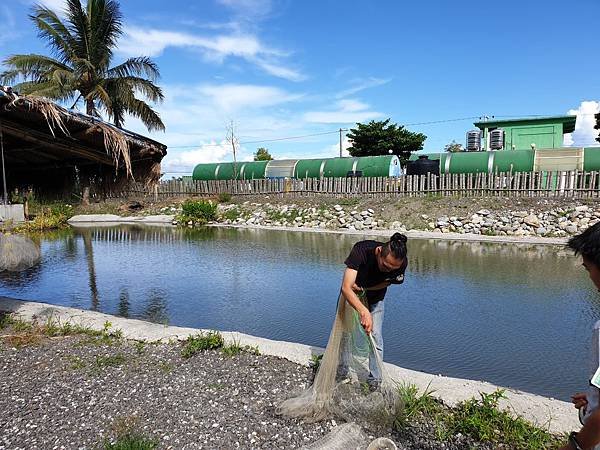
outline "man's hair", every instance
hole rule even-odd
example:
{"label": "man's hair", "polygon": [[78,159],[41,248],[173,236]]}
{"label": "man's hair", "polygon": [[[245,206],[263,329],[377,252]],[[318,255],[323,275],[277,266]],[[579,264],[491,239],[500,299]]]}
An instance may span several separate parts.
{"label": "man's hair", "polygon": [[407,238],[406,236],[400,233],[394,233],[390,239],[387,243],[383,245],[381,253],[384,258],[391,253],[394,258],[401,260],[405,258],[407,254],[407,250],[406,246]]}
{"label": "man's hair", "polygon": [[600,222],[598,222],[584,231],[584,232],[569,239],[567,245],[570,249],[574,250],[575,254],[580,255],[600,268]]}

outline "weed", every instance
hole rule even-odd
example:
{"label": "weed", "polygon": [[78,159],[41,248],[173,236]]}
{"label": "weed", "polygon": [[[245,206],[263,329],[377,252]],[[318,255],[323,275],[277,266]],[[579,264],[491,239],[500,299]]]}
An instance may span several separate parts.
{"label": "weed", "polygon": [[218,332],[210,331],[207,333],[200,332],[199,334],[193,336],[189,336],[184,343],[181,353],[182,357],[189,358],[201,351],[222,348],[224,344],[223,336]]}
{"label": "weed", "polygon": [[354,206],[359,204],[360,200],[361,199],[355,198],[343,198],[338,201],[338,204],[342,206]]}
{"label": "weed", "polygon": [[454,410],[447,423],[449,429],[453,434],[460,433],[468,435],[479,441],[486,442],[511,444],[515,449],[528,449],[551,448],[558,446],[558,439],[547,431],[537,427],[520,417],[513,417],[508,411],[500,410],[498,406],[500,399],[505,398],[504,390],[499,389],[489,394],[480,393],[480,399],[474,398],[460,403]]}
{"label": "weed", "polygon": [[85,368],[86,366],[85,362],[80,357],[76,356],[68,356],[67,359],[70,363],[70,368],[74,370],[80,370]]}
{"label": "weed", "polygon": [[105,440],[102,446],[103,450],[153,450],[158,448],[158,442],[145,436],[138,430],[137,417],[133,416],[124,416],[116,419],[112,426],[116,437],[112,442],[109,440]]}
{"label": "weed", "polygon": [[313,354],[309,363],[310,367],[312,368],[314,375],[317,372],[320,366],[323,356],[323,354],[317,355]]}
{"label": "weed", "polygon": [[112,367],[117,367],[122,365],[125,363],[126,359],[124,355],[120,353],[114,355],[104,356],[95,356],[95,364],[97,368]]}
{"label": "weed", "polygon": [[145,350],[145,342],[143,341],[135,341],[134,343],[134,347],[137,355],[141,355],[144,354]]}
{"label": "weed", "polygon": [[174,369],[173,365],[166,362],[162,361],[158,363],[159,370],[160,369],[163,373],[167,374],[171,373]]}
{"label": "weed", "polygon": [[402,383],[398,387],[399,398],[402,408],[398,411],[395,422],[396,429],[402,429],[414,422],[425,416],[434,416],[441,410],[441,406],[437,400],[432,396],[433,391],[427,388],[423,393],[419,394],[419,390],[415,385]]}
{"label": "weed", "polygon": [[204,224],[217,218],[217,205],[209,201],[188,199],[182,203],[182,213],[176,217],[177,222],[184,225],[191,221],[195,224]]}
{"label": "weed", "polygon": [[232,195],[229,193],[225,192],[218,194],[218,199],[219,203],[229,203],[231,200],[232,199]]}
{"label": "weed", "polygon": [[221,214],[221,219],[224,220],[229,220],[234,221],[238,219],[241,215],[241,213],[238,207],[228,209]]}
{"label": "weed", "polygon": [[243,352],[248,353],[255,355],[261,355],[257,346],[251,346],[247,345],[243,346],[238,341],[234,340],[231,344],[222,347],[222,352],[226,355],[231,357],[237,355]]}
{"label": "weed", "polygon": [[207,386],[208,390],[209,389],[221,390],[225,388],[225,385],[221,383],[209,383]]}

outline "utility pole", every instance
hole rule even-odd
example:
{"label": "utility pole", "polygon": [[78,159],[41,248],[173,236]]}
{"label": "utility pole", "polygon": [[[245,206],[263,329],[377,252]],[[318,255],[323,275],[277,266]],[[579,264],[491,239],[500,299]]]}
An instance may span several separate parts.
{"label": "utility pole", "polygon": [[342,132],[345,131],[349,131],[346,129],[339,128],[339,156],[341,159],[342,155],[343,147],[343,143]]}

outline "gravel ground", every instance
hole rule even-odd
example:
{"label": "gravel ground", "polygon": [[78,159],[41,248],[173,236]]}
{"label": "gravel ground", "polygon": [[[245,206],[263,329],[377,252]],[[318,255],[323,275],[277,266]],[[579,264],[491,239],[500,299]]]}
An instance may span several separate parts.
{"label": "gravel ground", "polygon": [[[40,342],[18,348],[0,340],[0,449],[66,449],[101,448],[105,439],[112,439],[122,430],[131,427],[158,441],[161,449],[297,448],[317,440],[329,432],[337,424],[333,420],[310,424],[277,416],[274,412],[274,405],[305,387],[310,377],[311,370],[283,359],[246,353],[230,357],[218,351],[206,351],[186,360],[180,356],[181,344],[142,344],[129,341],[102,342],[88,335],[56,338],[43,338]],[[453,442],[442,444],[435,441],[427,425],[421,425],[390,437],[396,441],[400,449],[436,449],[488,448],[474,445],[472,440],[459,436]]]}

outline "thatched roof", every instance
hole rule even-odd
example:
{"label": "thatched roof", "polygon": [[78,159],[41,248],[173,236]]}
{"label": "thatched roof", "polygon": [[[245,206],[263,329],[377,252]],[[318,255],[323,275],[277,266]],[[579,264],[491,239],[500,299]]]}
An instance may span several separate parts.
{"label": "thatched roof", "polygon": [[71,167],[81,168],[90,165],[110,166],[127,178],[135,177],[139,181],[156,181],[160,175],[160,162],[166,154],[166,145],[132,132],[114,126],[97,118],[72,110],[68,110],[46,99],[28,96],[19,96],[9,88],[0,88],[0,128],[2,132],[7,169],[9,171],[41,171]]}

